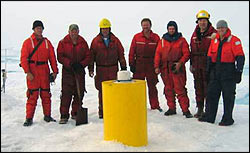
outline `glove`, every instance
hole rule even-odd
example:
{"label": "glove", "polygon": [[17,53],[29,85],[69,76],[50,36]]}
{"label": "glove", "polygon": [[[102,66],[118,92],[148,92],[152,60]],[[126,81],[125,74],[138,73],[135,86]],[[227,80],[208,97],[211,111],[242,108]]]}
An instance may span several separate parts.
{"label": "glove", "polygon": [[49,81],[50,83],[55,81],[53,74],[54,73],[50,73],[49,77]]}
{"label": "glove", "polygon": [[121,67],[121,70],[127,70],[127,69],[126,65],[125,67]]}
{"label": "glove", "polygon": [[[173,64],[171,68],[172,72],[175,74],[176,74],[182,71],[182,67],[181,69],[182,66],[180,62],[177,62]],[[177,69],[177,67],[178,67],[178,68]]]}
{"label": "glove", "polygon": [[171,68],[172,72],[175,74],[179,73],[178,72],[176,69],[176,63],[174,63]]}
{"label": "glove", "polygon": [[242,72],[236,72],[235,76],[235,80],[237,84],[241,82]]}
{"label": "glove", "polygon": [[130,71],[133,73],[137,72],[136,71],[136,67],[133,65],[130,66]]}
{"label": "glove", "polygon": [[79,63],[74,63],[71,65],[72,69],[76,72],[78,72],[82,69],[82,65]]}

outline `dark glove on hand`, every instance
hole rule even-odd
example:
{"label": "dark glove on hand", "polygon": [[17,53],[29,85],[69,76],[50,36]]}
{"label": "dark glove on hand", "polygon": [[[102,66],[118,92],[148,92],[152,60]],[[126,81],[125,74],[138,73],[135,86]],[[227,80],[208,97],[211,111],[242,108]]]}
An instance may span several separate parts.
{"label": "dark glove on hand", "polygon": [[79,63],[73,63],[72,65],[72,69],[76,72],[80,71],[82,69],[82,65]]}
{"label": "dark glove on hand", "polygon": [[121,67],[121,70],[127,70],[127,69],[126,65],[125,67]]}
{"label": "dark glove on hand", "polygon": [[172,72],[175,74],[179,73],[178,72],[176,69],[176,63],[174,63],[171,68]]}
{"label": "dark glove on hand", "polygon": [[130,66],[130,71],[133,73],[135,73],[136,69],[137,68],[133,65]]}
{"label": "dark glove on hand", "polygon": [[54,76],[53,78],[53,73],[50,73],[49,77],[49,81],[50,83],[55,81]]}
{"label": "dark glove on hand", "polygon": [[235,76],[235,80],[237,84],[241,82],[242,72],[236,72]]}

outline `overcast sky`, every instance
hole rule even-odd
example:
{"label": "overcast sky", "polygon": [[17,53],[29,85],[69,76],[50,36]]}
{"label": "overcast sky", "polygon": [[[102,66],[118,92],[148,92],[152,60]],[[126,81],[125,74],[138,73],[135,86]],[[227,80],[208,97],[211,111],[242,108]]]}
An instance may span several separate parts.
{"label": "overcast sky", "polygon": [[249,39],[249,1],[198,1],[157,1],[139,1],[135,2],[129,1],[97,1],[93,2],[89,1],[85,1],[81,2],[77,1],[56,1],[52,2],[46,1],[9,1],[11,2],[1,1],[1,48],[13,47],[18,50],[20,49],[24,40],[32,34],[32,23],[37,19],[42,21],[45,27],[43,35],[51,41],[56,49],[59,41],[68,33],[68,28],[70,24],[75,23],[79,25],[80,33],[87,41],[90,46],[92,40],[99,32],[99,23],[102,18],[107,18],[111,21],[112,27],[112,32],[120,39],[126,50],[130,45],[132,39],[135,34],[141,31],[140,20],[145,17],[152,19],[152,30],[161,37],[166,31],[167,23],[171,20],[177,21],[179,32],[182,32],[183,36],[187,39],[188,43],[196,25],[196,14],[203,9],[209,12],[211,16],[210,21],[215,26],[217,21],[221,19],[226,20],[233,33],[241,39]]}

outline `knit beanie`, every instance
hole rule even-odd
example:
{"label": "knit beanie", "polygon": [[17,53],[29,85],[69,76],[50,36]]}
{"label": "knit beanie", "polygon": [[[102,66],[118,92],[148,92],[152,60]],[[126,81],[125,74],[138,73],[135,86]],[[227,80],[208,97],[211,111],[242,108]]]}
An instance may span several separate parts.
{"label": "knit beanie", "polygon": [[75,30],[79,30],[79,28],[77,24],[71,24],[69,27],[69,31]]}
{"label": "knit beanie", "polygon": [[227,22],[224,20],[219,20],[216,25],[216,27],[217,29],[223,27],[229,28],[228,27]]}
{"label": "knit beanie", "polygon": [[33,26],[32,29],[33,31],[36,27],[40,26],[44,29],[43,23],[41,21],[37,20],[33,22]]}

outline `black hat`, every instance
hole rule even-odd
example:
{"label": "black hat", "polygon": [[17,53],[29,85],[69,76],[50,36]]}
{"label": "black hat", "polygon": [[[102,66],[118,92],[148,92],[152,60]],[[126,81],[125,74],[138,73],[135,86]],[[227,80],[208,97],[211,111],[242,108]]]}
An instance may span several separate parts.
{"label": "black hat", "polygon": [[178,31],[178,27],[176,22],[174,21],[169,21],[169,23],[167,25],[167,30],[169,26],[174,26],[175,28],[176,34]]}
{"label": "black hat", "polygon": [[44,29],[43,23],[39,20],[37,20],[33,22],[33,26],[32,29],[33,31],[36,27],[40,26]]}

